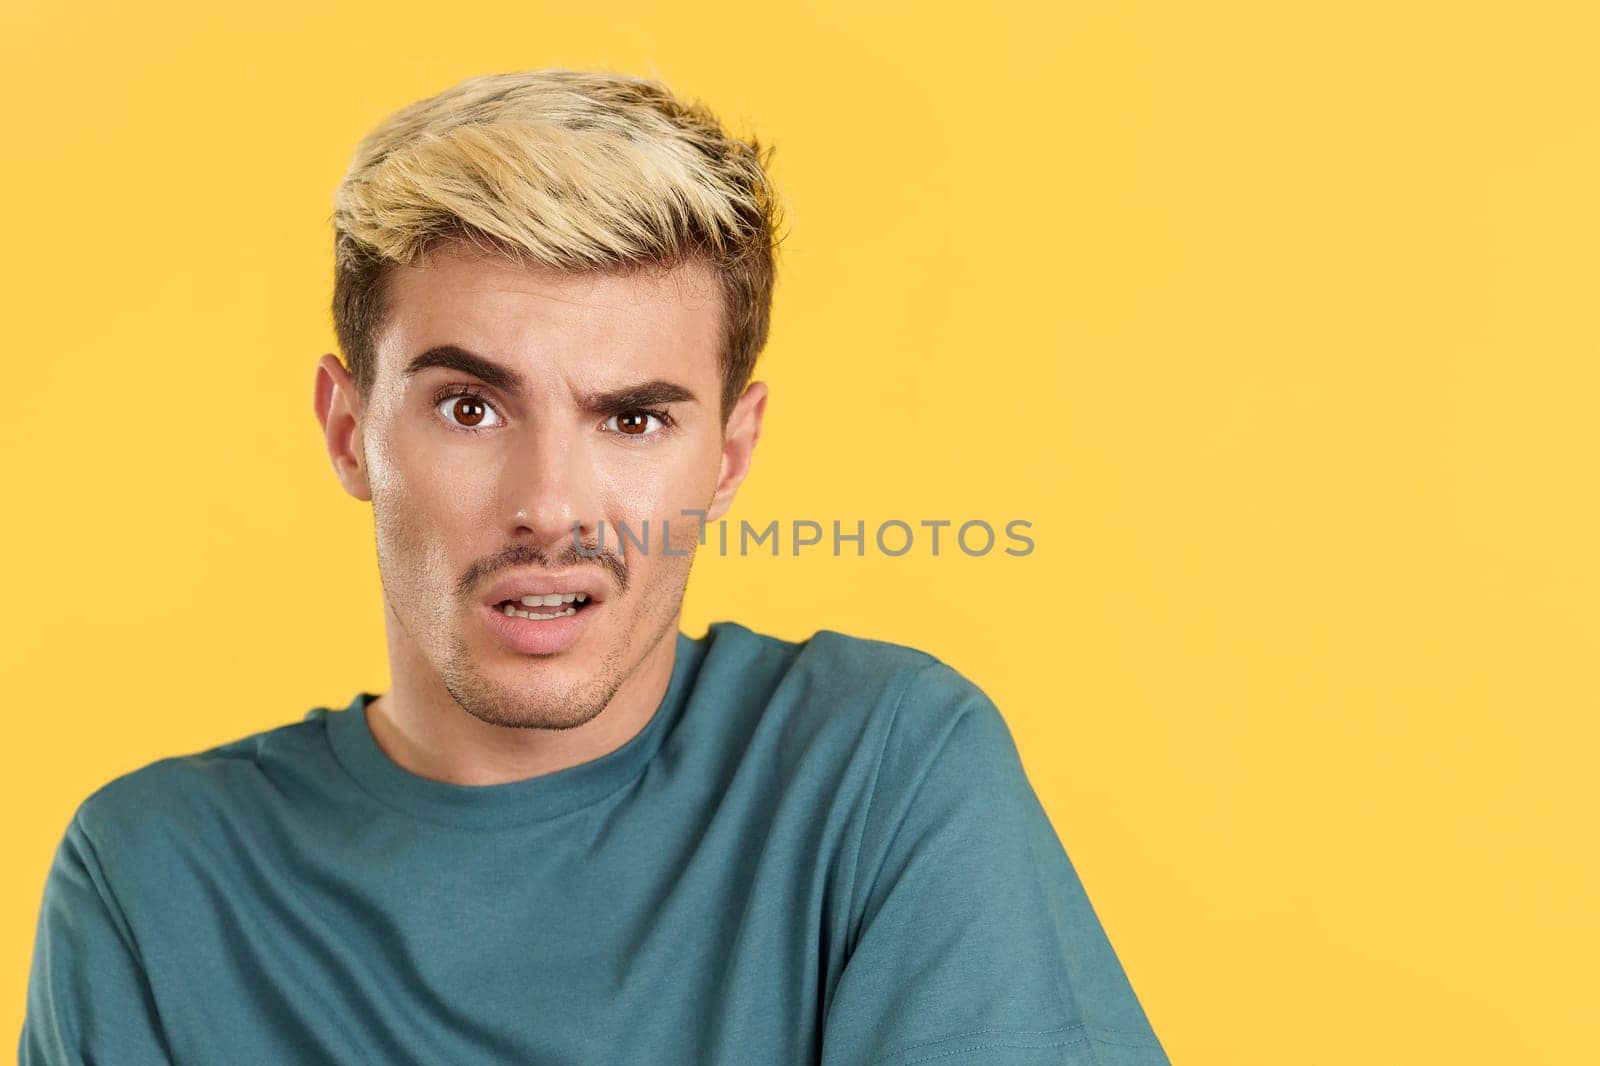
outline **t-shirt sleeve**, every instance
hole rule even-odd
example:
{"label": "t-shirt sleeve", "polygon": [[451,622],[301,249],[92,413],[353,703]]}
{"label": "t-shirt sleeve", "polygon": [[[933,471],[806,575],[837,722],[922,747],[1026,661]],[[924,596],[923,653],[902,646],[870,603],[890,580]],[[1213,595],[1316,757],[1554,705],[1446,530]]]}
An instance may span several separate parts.
{"label": "t-shirt sleeve", "polygon": [[112,897],[92,843],[75,816],[57,850],[46,883],[38,923],[19,1050],[19,1066],[63,1066],[110,1062],[128,1066],[170,1066],[171,1059],[165,1044],[151,991],[126,922]]}
{"label": "t-shirt sleeve", "polygon": [[823,1066],[921,1064],[1167,1066],[1167,1058],[1028,779],[1004,719],[982,691],[942,662],[921,667],[902,693],[888,736],[862,833],[851,907],[853,945],[826,1012]]}

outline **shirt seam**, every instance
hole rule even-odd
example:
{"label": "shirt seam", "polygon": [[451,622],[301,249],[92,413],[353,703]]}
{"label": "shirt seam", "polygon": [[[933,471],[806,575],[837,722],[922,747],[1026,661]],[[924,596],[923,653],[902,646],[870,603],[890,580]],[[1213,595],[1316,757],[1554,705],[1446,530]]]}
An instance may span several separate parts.
{"label": "shirt seam", "polygon": [[860,830],[857,836],[851,868],[851,877],[847,915],[853,922],[860,877],[860,862],[881,778],[882,770],[904,700],[911,687],[924,672],[938,664],[938,659],[931,658],[908,673],[896,696],[874,768]]}
{"label": "shirt seam", "polygon": [[96,895],[115,917],[114,927],[119,939],[138,965],[142,972],[148,964],[142,949],[133,935],[132,926],[105,873],[106,867],[100,855],[100,848],[95,842],[81,812],[73,817],[81,837],[86,869],[91,873],[91,883]]}
{"label": "shirt seam", "polygon": [[1097,1026],[1081,1022],[1049,1030],[1027,1030],[988,1028],[976,1029],[935,1040],[906,1045],[872,1060],[872,1066],[879,1066],[920,1050],[979,1037],[1045,1037],[1063,1033],[1061,1039],[1045,1042],[992,1039],[984,1043],[966,1045],[902,1061],[898,1066],[911,1066],[978,1051],[1006,1048],[1025,1050],[1040,1050],[1078,1046],[1089,1054],[1091,1062],[1099,1060],[1094,1053],[1094,1045],[1142,1050],[1162,1050],[1159,1042],[1143,1031]]}
{"label": "shirt seam", "polygon": [[438,828],[476,832],[490,832],[507,831],[553,821],[591,809],[636,783],[644,774],[654,760],[654,756],[643,763],[637,771],[612,789],[578,806],[553,814],[532,817],[511,822],[498,822],[483,824],[468,820],[456,821],[422,814],[380,795],[352,770],[333,738],[331,725],[324,716],[324,739],[335,762],[345,776],[360,792],[385,809],[405,817]]}
{"label": "shirt seam", "polygon": [[1036,1041],[1023,1042],[992,1039],[986,1042],[953,1048],[904,1060],[898,1066],[911,1066],[978,1051],[1002,1048],[1037,1050],[1077,1046],[1088,1049],[1091,1039],[1083,1022],[1050,1030],[1017,1030],[990,1028],[979,1029],[953,1035],[937,1040],[908,1045],[872,1060],[871,1066],[888,1063],[923,1048],[931,1048],[976,1037],[992,1036],[997,1037],[1010,1036],[1019,1038],[1052,1036],[1063,1033],[1060,1039],[1041,1043]]}
{"label": "shirt seam", "polygon": [[156,998],[154,983],[151,977],[152,964],[135,937],[132,923],[117,898],[106,872],[106,866],[80,809],[72,818],[82,840],[83,863],[95,895],[114,917],[112,924],[115,934],[129,954],[140,977],[143,1001],[151,1013],[152,1026],[161,1043],[162,1051],[171,1058],[173,1042]]}
{"label": "shirt seam", "polygon": [[874,1064],[916,1051],[954,1041],[993,1034],[997,1035],[1023,1037],[1039,1037],[1078,1032],[1088,1042],[1120,1047],[1139,1048],[1159,1047],[1159,1042],[1154,1040],[1150,1034],[1142,1030],[1117,1028],[1079,1022],[1040,1031],[998,1027],[984,1027],[933,1039],[903,1045],[873,1060]]}

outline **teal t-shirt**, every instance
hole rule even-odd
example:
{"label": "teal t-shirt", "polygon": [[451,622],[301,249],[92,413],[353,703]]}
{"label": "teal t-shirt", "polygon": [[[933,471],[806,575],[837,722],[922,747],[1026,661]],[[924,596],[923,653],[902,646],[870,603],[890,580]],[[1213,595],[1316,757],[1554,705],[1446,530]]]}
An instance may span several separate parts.
{"label": "teal t-shirt", "polygon": [[375,744],[364,715],[371,696],[199,754],[162,760],[112,782],[84,802],[69,825],[46,883],[20,1044],[21,1063],[457,1066],[524,1064],[1075,1064],[1151,1066],[1168,1062],[1025,774],[1004,719],[982,691],[940,660],[916,650],[827,631],[789,643],[725,621],[695,640],[679,632],[673,678],[653,718],[627,744],[595,760],[524,781],[475,788],[433,781],[401,769]]}

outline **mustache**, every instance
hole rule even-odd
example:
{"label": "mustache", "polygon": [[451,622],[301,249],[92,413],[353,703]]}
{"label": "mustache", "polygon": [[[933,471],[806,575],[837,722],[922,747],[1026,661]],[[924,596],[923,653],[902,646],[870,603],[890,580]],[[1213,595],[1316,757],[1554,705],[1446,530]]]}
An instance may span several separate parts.
{"label": "mustache", "polygon": [[560,551],[550,552],[537,545],[526,543],[513,544],[489,557],[475,563],[461,576],[457,586],[458,597],[465,598],[482,582],[501,570],[533,566],[551,570],[565,570],[593,564],[608,571],[619,595],[627,591],[629,580],[626,564],[612,548],[599,544],[598,540],[582,545],[582,551],[569,537]]}

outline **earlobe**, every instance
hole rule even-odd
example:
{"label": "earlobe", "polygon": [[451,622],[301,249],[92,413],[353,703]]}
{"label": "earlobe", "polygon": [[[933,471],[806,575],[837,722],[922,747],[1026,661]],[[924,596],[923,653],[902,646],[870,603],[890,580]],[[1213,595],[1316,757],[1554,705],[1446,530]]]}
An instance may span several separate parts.
{"label": "earlobe", "polygon": [[322,355],[317,364],[314,391],[314,411],[322,428],[326,447],[336,474],[346,491],[357,499],[371,501],[371,493],[366,471],[360,436],[359,400],[353,379],[338,358],[331,353]]}
{"label": "earlobe", "polygon": [[719,519],[727,512],[740,485],[748,473],[754,449],[760,436],[768,390],[764,382],[757,381],[750,383],[735,405],[729,417],[724,436],[721,468],[718,484],[707,513],[707,521]]}

